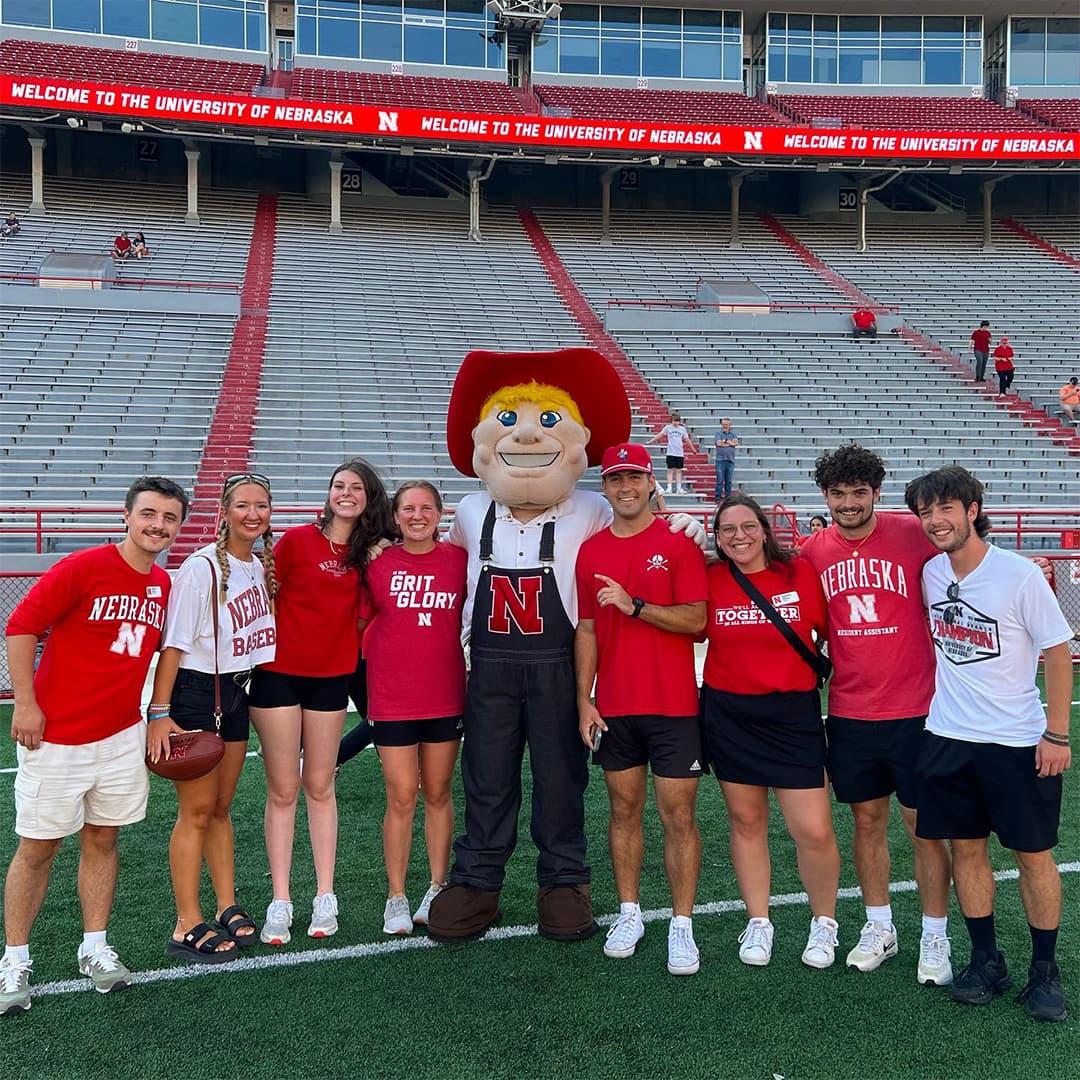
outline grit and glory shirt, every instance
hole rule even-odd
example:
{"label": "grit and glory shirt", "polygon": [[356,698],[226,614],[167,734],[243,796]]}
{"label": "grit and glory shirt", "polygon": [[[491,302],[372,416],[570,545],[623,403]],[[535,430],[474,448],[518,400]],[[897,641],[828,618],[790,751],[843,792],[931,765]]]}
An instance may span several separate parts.
{"label": "grit and glory shirt", "polygon": [[[1020,555],[990,546],[978,567],[958,582],[945,553],[929,561],[923,571],[922,588],[937,658],[935,688],[926,727],[934,734],[962,741],[1021,747],[1036,745],[1045,727],[1045,717],[1035,679],[1040,651],[1069,641],[1073,634],[1040,567]],[[948,593],[955,582],[957,586],[952,600]]]}
{"label": "grit and glory shirt", "polygon": [[214,544],[200,549],[188,558],[176,573],[167,611],[163,648],[176,648],[183,652],[179,667],[211,674],[215,672],[212,602],[217,603],[219,624],[217,670],[221,673],[235,673],[249,670],[274,659],[276,648],[276,630],[262,562],[256,557],[249,563],[227,554],[230,568],[225,601],[220,600],[221,576]]}

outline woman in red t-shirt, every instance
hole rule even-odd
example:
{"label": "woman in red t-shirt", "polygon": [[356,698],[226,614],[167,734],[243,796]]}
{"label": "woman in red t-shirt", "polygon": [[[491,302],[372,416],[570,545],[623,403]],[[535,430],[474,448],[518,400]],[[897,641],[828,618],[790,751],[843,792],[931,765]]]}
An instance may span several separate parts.
{"label": "woman in red t-shirt", "polygon": [[741,962],[764,967],[772,955],[773,927],[769,919],[770,865],[768,845],[769,787],[774,791],[797,851],[799,870],[813,913],[809,938],[801,960],[810,967],[825,968],[833,964],[837,942],[835,912],[840,866],[825,772],[825,738],[815,671],[740,585],[739,572],[755,587],[811,650],[815,650],[814,636],[826,633],[826,603],[818,578],[808,563],[779,547],[765,514],[753,499],[737,494],[724,499],[713,522],[719,563],[709,568],[708,646],[702,699],[704,748],[721,787],[729,813],[731,857],[750,921],[739,939]]}
{"label": "woman in red t-shirt", "polygon": [[255,673],[250,690],[251,715],[259,735],[267,782],[265,837],[274,893],[260,937],[265,944],[283,945],[291,939],[292,909],[290,881],[298,793],[303,784],[316,877],[316,890],[308,936],[325,938],[337,932],[337,902],[334,887],[338,826],[334,771],[346,713],[349,684],[356,669],[359,646],[360,590],[371,546],[393,534],[390,502],[379,476],[367,462],[354,458],[333,471],[323,512],[318,521],[288,529],[274,548],[278,587],[276,612],[278,637],[276,658]]}
{"label": "woman in red t-shirt", "polygon": [[[383,842],[389,893],[384,912],[384,933],[400,935],[411,933],[414,924],[426,925],[430,903],[446,883],[454,821],[451,780],[461,735],[465,695],[465,666],[461,638],[461,621],[466,584],[467,552],[437,539],[443,504],[437,490],[427,481],[410,481],[400,487],[393,499],[394,520],[403,542],[385,552],[368,567],[363,615],[371,623],[363,637],[368,679],[368,716],[382,764],[386,793]],[[411,916],[405,888],[418,791],[423,793],[430,885],[419,907]]]}

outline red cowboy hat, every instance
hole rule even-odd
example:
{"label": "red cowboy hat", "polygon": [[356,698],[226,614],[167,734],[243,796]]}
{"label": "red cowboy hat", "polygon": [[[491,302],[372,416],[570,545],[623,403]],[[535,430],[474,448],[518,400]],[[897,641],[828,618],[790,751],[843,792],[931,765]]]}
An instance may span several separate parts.
{"label": "red cowboy hat", "polygon": [[480,410],[489,397],[502,387],[535,381],[561,388],[574,399],[591,434],[587,449],[588,465],[599,465],[604,448],[628,440],[631,420],[629,401],[620,378],[606,358],[594,348],[576,347],[550,352],[510,352],[472,351],[465,358],[455,380],[447,412],[447,444],[452,463],[463,475],[476,477],[472,462],[474,447],[472,433],[480,418]]}

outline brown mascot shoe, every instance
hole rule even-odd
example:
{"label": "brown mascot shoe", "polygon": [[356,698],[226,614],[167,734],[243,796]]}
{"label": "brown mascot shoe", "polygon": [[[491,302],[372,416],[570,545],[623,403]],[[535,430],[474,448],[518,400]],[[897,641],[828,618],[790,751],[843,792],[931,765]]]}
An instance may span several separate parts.
{"label": "brown mascot shoe", "polygon": [[451,883],[432,900],[427,925],[428,938],[441,942],[470,941],[481,937],[500,917],[499,902],[500,892],[483,890],[472,886]]}
{"label": "brown mascot shoe", "polygon": [[592,937],[599,928],[593,918],[591,899],[591,886],[586,884],[541,887],[538,891],[539,934],[553,940],[566,941],[579,941]]}

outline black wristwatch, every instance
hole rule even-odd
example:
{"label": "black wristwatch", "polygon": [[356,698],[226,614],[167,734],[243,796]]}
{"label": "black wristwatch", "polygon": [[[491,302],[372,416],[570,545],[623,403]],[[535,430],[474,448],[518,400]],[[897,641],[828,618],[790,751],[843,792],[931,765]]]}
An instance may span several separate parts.
{"label": "black wristwatch", "polygon": [[646,601],[639,597],[634,597],[632,600],[633,609],[629,616],[632,618],[636,618],[640,616],[642,609],[646,606]]}

